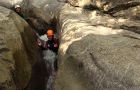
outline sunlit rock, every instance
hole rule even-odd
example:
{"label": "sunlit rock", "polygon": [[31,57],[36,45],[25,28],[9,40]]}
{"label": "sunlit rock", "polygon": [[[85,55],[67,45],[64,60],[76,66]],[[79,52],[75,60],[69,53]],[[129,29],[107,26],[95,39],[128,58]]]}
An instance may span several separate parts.
{"label": "sunlit rock", "polygon": [[82,6],[89,5],[91,2],[91,0],[68,0],[68,4],[69,3],[73,6],[84,7]]}
{"label": "sunlit rock", "polygon": [[[61,42],[60,49],[59,51],[60,55],[59,59],[61,60],[60,63],[59,71],[58,72],[55,86],[56,90],[126,90],[139,90],[140,88],[140,75],[140,71],[139,66],[140,68],[139,60],[140,56],[139,54],[140,50],[139,48],[140,40],[139,42],[140,36],[138,33],[134,33],[133,30],[129,31],[128,30],[124,28],[120,29],[122,25],[134,25],[130,19],[121,17],[116,18],[112,17],[109,15],[102,15],[101,13],[93,12],[83,12],[81,8],[74,8],[68,5],[65,5],[61,11],[60,15],[59,16],[59,21],[61,36]],[[136,23],[134,24],[139,26],[140,22],[132,21]]]}
{"label": "sunlit rock", "polygon": [[10,8],[14,6],[16,4],[22,4],[20,3],[24,0],[0,0],[0,5],[3,6]]}

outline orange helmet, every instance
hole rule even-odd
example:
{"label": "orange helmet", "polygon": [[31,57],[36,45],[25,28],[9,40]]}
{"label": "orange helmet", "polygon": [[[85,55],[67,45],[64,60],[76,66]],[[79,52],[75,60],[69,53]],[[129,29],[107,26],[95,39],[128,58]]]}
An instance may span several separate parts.
{"label": "orange helmet", "polygon": [[46,34],[49,36],[50,36],[54,35],[54,31],[49,29]]}

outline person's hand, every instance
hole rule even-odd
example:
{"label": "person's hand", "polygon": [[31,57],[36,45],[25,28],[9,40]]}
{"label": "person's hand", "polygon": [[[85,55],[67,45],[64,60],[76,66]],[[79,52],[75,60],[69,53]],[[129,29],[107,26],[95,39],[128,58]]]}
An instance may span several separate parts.
{"label": "person's hand", "polygon": [[48,47],[50,47],[49,43],[47,46]]}
{"label": "person's hand", "polygon": [[38,39],[37,38],[37,43],[40,47],[42,45],[41,41]]}
{"label": "person's hand", "polygon": [[58,45],[56,44],[54,44],[54,47],[58,47]]}

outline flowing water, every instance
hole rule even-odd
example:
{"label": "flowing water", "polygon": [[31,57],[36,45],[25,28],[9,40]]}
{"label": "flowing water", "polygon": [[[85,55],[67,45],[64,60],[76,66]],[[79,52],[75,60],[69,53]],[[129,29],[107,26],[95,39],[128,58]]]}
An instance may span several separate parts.
{"label": "flowing water", "polygon": [[56,74],[55,69],[55,68],[54,64],[56,59],[56,55],[53,51],[49,50],[44,50],[43,53],[43,60],[45,61],[46,67],[47,68],[51,69],[50,70],[50,74],[49,77],[46,81],[46,90],[53,90],[53,84],[55,80],[54,81],[55,77],[55,72]]}
{"label": "flowing water", "polygon": [[[43,52],[42,50],[42,55],[43,59],[38,62],[34,65],[32,75],[31,82],[29,86],[30,89],[33,90],[54,90],[53,87],[54,82],[55,80],[55,76],[56,72],[54,67],[54,63],[56,59],[56,54],[53,52],[49,50],[44,50]],[[29,89],[24,89],[27,90]]]}

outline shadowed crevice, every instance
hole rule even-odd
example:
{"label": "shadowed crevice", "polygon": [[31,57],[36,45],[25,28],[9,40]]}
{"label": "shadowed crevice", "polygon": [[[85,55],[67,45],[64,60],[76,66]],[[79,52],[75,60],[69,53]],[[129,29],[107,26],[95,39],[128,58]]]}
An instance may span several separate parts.
{"label": "shadowed crevice", "polygon": [[5,52],[11,51],[7,48],[0,48],[0,53]]}

